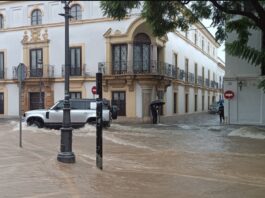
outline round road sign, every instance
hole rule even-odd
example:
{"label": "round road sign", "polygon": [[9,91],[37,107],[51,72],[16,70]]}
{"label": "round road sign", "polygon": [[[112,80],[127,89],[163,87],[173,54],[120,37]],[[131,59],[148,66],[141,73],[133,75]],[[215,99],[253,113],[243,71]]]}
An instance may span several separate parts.
{"label": "round road sign", "polygon": [[234,96],[234,92],[230,90],[228,90],[224,92],[224,98],[227,99],[232,99]]}
{"label": "round road sign", "polygon": [[91,92],[95,95],[97,91],[96,88],[96,86],[94,86],[91,88]]}

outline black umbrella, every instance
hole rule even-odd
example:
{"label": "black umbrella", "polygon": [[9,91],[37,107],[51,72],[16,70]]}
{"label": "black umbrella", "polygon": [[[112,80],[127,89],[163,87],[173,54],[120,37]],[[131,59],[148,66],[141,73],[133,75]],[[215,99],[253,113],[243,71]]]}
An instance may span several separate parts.
{"label": "black umbrella", "polygon": [[150,105],[152,105],[161,106],[165,104],[166,103],[161,100],[155,100],[151,102]]}

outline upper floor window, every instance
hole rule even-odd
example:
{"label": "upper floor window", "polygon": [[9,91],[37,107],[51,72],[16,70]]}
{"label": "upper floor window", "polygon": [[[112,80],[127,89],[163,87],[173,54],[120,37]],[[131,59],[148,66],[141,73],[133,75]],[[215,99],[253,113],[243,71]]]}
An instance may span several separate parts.
{"label": "upper floor window", "polygon": [[210,43],[208,41],[207,51],[209,55],[210,53]]}
{"label": "upper floor window", "polygon": [[195,30],[194,37],[194,42],[196,46],[197,44],[197,30]]}
{"label": "upper floor window", "polygon": [[0,52],[0,79],[3,79],[4,77],[4,52]]}
{"label": "upper floor window", "polygon": [[185,37],[188,38],[188,31],[189,30],[185,31]]}
{"label": "upper floor window", "polygon": [[202,37],[202,50],[204,50],[204,37]]}
{"label": "upper floor window", "polygon": [[145,72],[150,71],[150,49],[151,41],[148,35],[147,35],[143,33],[139,33],[135,36],[134,40],[133,49],[133,66],[134,72]]}
{"label": "upper floor window", "polygon": [[0,14],[0,29],[3,29],[4,27],[4,19],[3,15]]}
{"label": "upper floor window", "polygon": [[125,44],[117,44],[112,46],[112,50],[113,70],[114,74],[118,74],[123,73],[127,71],[127,45]]}
{"label": "upper floor window", "polygon": [[186,58],[185,61],[185,81],[188,81],[189,65],[189,59]]}
{"label": "upper floor window", "polygon": [[43,57],[43,53],[42,49],[31,49],[30,52],[30,76],[33,77],[42,77],[43,75],[43,63],[42,65]]}
{"label": "upper floor window", "polygon": [[71,15],[73,18],[71,19],[76,20],[81,20],[82,18],[81,6],[77,4],[76,4],[72,6],[70,11]]}
{"label": "upper floor window", "polygon": [[70,74],[72,76],[81,76],[81,68],[82,70],[81,65],[82,65],[81,58],[81,47],[71,47],[70,50],[70,63],[71,61]]}
{"label": "upper floor window", "polygon": [[82,97],[82,93],[80,92],[69,92],[70,98],[73,99],[81,99]]}
{"label": "upper floor window", "polygon": [[38,9],[36,9],[32,11],[31,18],[31,25],[41,25],[42,23],[42,14],[40,10]]}

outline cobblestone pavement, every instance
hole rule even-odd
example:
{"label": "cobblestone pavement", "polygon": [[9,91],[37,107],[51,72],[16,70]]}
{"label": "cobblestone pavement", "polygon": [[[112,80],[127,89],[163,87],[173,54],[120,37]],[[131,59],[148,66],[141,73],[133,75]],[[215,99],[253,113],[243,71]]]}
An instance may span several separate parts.
{"label": "cobblestone pavement", "polygon": [[73,150],[76,156],[76,164],[66,164],[60,163],[56,159],[59,148],[60,136],[60,131],[23,126],[23,147],[19,148],[19,127],[17,119],[0,119],[0,160],[0,197],[15,198],[27,197],[34,198],[69,198],[92,198],[96,197],[103,198],[128,198],[132,197],[155,198],[170,198],[181,197],[208,198],[212,197],[223,198],[263,198],[265,194],[265,133],[263,128],[244,126],[229,126],[218,123],[218,116],[204,113],[161,118],[159,125],[133,123],[123,120],[115,121],[110,129],[104,130],[103,171],[98,170],[95,165],[95,126],[89,126],[73,131]]}

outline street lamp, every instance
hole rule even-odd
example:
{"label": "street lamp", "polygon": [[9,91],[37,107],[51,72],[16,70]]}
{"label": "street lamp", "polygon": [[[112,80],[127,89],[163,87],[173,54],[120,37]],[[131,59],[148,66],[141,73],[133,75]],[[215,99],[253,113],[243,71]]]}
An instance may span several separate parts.
{"label": "street lamp", "polygon": [[57,160],[64,163],[74,163],[75,161],[75,156],[73,152],[72,151],[72,134],[71,119],[70,115],[69,88],[69,77],[70,67],[69,38],[69,18],[73,18],[70,14],[70,9],[69,5],[72,1],[61,1],[64,5],[65,14],[58,14],[65,17],[65,94],[63,112],[63,122],[61,130],[61,139],[60,152],[58,153]]}

